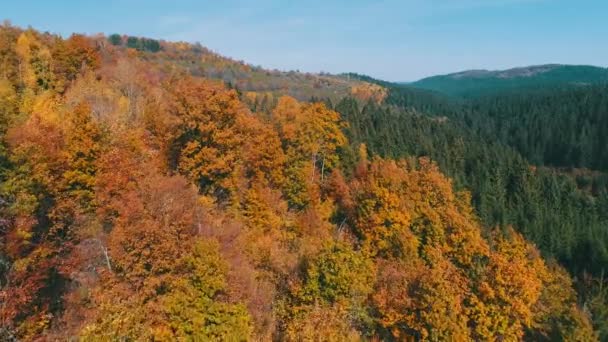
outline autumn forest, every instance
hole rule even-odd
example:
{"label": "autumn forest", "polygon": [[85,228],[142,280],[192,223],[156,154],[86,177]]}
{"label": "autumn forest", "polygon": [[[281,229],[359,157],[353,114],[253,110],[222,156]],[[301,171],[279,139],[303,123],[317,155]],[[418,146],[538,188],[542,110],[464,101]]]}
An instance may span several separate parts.
{"label": "autumn forest", "polygon": [[608,96],[605,85],[568,87],[562,84],[516,95],[512,92],[462,98],[408,85],[385,82],[357,74],[330,75],[268,70],[218,55],[200,45],[121,35],[72,35],[67,37],[14,26],[7,22],[0,26],[0,341],[273,341],[598,341],[608,339],[608,287],[604,275],[608,261]]}

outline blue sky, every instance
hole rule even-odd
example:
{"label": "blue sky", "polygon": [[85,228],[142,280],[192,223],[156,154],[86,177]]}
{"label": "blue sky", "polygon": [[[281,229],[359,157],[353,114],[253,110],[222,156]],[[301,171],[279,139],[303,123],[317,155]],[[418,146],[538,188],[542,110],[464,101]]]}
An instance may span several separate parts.
{"label": "blue sky", "polygon": [[7,19],[16,25],[67,35],[73,32],[86,33],[120,33],[172,40],[196,41],[224,55],[268,68],[314,72],[325,71],[335,73],[353,71],[392,81],[411,81],[427,76],[471,69],[500,69],[518,66],[549,63],[608,65],[608,0],[352,0],[348,1],[316,0],[297,1],[283,0],[213,0],[165,1],[161,0],[47,1],[7,0],[1,6],[0,19]]}

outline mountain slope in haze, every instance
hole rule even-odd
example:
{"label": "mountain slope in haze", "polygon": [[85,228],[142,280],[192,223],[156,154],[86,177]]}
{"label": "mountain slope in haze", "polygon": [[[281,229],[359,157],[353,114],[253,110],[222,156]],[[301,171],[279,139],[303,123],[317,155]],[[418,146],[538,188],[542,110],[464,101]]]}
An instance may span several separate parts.
{"label": "mountain slope in haze", "polygon": [[525,88],[529,89],[575,85],[588,85],[608,82],[608,69],[594,66],[574,65],[547,64],[535,66],[522,67],[499,71],[479,70],[470,70],[451,74],[428,77],[408,84],[413,87],[437,91],[453,96],[472,97],[494,94],[499,92]]}

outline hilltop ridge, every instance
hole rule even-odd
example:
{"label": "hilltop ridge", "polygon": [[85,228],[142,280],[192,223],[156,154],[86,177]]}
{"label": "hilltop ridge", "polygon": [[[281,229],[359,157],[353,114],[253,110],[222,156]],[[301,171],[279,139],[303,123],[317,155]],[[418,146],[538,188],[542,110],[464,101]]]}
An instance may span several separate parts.
{"label": "hilltop ridge", "polygon": [[454,96],[474,97],[511,89],[535,88],[553,86],[551,87],[595,84],[608,82],[608,69],[600,67],[581,65],[543,64],[545,65],[538,65],[512,68],[504,70],[490,70],[478,69],[428,77],[409,84],[414,87],[441,92]]}

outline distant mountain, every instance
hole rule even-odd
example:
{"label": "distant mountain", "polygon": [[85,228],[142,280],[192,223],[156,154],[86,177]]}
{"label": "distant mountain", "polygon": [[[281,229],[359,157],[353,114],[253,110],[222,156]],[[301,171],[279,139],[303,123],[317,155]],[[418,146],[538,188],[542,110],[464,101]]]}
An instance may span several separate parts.
{"label": "distant mountain", "polygon": [[583,85],[603,83],[608,83],[608,69],[595,66],[548,64],[544,65],[521,67],[499,71],[479,70],[471,70],[455,73],[425,78],[409,84],[411,86],[441,92],[452,96],[473,97],[524,88],[535,88],[558,87],[572,85]]}

